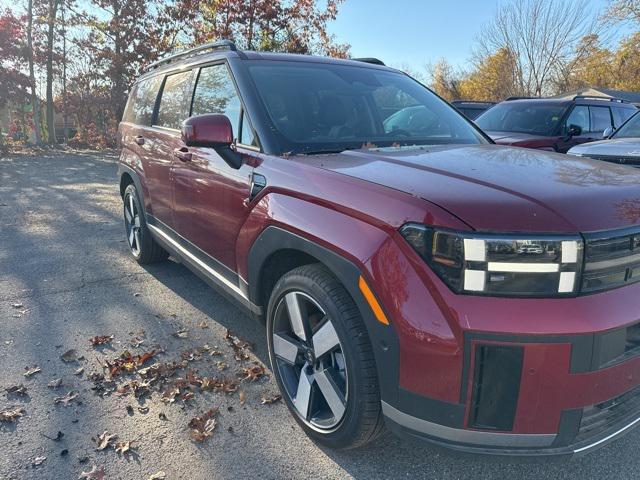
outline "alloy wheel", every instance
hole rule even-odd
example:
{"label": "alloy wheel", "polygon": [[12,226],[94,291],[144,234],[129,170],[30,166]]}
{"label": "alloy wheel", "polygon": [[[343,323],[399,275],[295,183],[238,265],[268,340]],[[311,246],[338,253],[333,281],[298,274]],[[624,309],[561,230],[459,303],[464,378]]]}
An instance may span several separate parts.
{"label": "alloy wheel", "polygon": [[124,202],[124,209],[126,232],[129,246],[134,256],[138,257],[140,254],[141,243],[140,242],[140,232],[141,228],[139,212],[135,201],[132,194],[128,193],[125,197]]}
{"label": "alloy wheel", "polygon": [[272,335],[272,346],[275,362],[284,391],[298,416],[308,425],[317,430],[324,431],[331,430],[339,424],[345,413],[348,395],[348,379],[343,349],[333,323],[316,301],[308,295],[300,291],[290,291],[281,298],[274,312]]}

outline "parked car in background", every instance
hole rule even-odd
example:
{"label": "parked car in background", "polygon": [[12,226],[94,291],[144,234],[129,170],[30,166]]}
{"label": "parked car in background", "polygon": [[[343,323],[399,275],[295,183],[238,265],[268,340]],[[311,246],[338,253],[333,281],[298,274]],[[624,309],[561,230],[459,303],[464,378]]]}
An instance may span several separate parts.
{"label": "parked car in background", "polygon": [[543,98],[511,98],[492,107],[475,120],[476,124],[498,144],[546,150],[565,153],[573,146],[602,139],[604,131],[609,128],[616,128],[620,126],[638,110],[634,105],[621,100],[599,97],[577,96],[570,100]]}
{"label": "parked car in background", "polygon": [[118,131],[122,148],[118,169],[126,237],[131,256],[142,265],[175,257],[265,325],[265,339],[273,374],[290,414],[311,438],[331,448],[358,447],[377,438],[386,426],[397,433],[462,451],[504,455],[575,455],[597,449],[640,424],[640,278],[637,258],[640,230],[637,214],[619,208],[640,198],[640,171],[576,157],[569,167],[564,155],[496,146],[467,118],[408,75],[375,62],[241,51],[225,40],[155,62],[134,84]]}
{"label": "parked car in background", "polygon": [[607,139],[577,146],[574,147],[568,151],[569,154],[579,156],[616,163],[629,165],[640,167],[640,113],[637,113],[632,117],[617,130],[610,134]]}
{"label": "parked car in background", "polygon": [[488,109],[495,105],[495,102],[467,101],[459,100],[450,102],[453,106],[471,120],[474,120]]}

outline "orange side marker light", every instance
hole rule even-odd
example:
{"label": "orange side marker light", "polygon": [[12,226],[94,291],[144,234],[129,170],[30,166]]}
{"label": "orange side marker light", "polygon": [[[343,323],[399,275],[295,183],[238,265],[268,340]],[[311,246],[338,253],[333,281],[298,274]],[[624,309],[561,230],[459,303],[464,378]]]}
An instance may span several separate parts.
{"label": "orange side marker light", "polygon": [[359,286],[360,290],[367,301],[373,312],[375,316],[379,322],[385,325],[389,325],[389,321],[387,318],[378,301],[362,276],[359,276]]}

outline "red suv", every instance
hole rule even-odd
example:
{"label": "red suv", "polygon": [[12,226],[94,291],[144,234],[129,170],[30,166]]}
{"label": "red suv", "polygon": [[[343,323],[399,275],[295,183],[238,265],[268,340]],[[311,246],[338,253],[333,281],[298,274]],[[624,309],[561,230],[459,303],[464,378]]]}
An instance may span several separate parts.
{"label": "red suv", "polygon": [[613,439],[640,422],[640,230],[637,204],[640,198],[640,171],[580,158],[493,145],[470,121],[411,77],[375,62],[237,51],[231,42],[218,42],[154,63],[133,87],[120,130],[122,150],[118,169],[130,252],[141,265],[174,256],[265,323],[272,370],[292,415],[311,437],[331,447],[355,447],[374,439],[385,428],[459,450],[506,455],[571,454],[586,452]]}

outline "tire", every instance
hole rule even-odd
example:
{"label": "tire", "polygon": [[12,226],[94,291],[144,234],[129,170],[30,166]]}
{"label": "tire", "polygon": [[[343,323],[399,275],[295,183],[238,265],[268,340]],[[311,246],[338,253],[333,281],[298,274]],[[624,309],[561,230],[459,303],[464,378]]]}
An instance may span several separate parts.
{"label": "tire", "polygon": [[[321,264],[313,264],[299,267],[285,274],[276,284],[271,295],[267,312],[267,333],[271,366],[287,407],[308,436],[325,446],[336,449],[358,448],[374,440],[384,431],[377,372],[371,344],[358,308],[342,284]],[[301,319],[307,317],[306,327]]]}
{"label": "tire", "polygon": [[138,263],[142,265],[155,263],[166,260],[169,255],[154,239],[151,234],[147,225],[144,211],[134,184],[131,184],[126,187],[123,198],[123,210],[126,239],[131,253]]}

